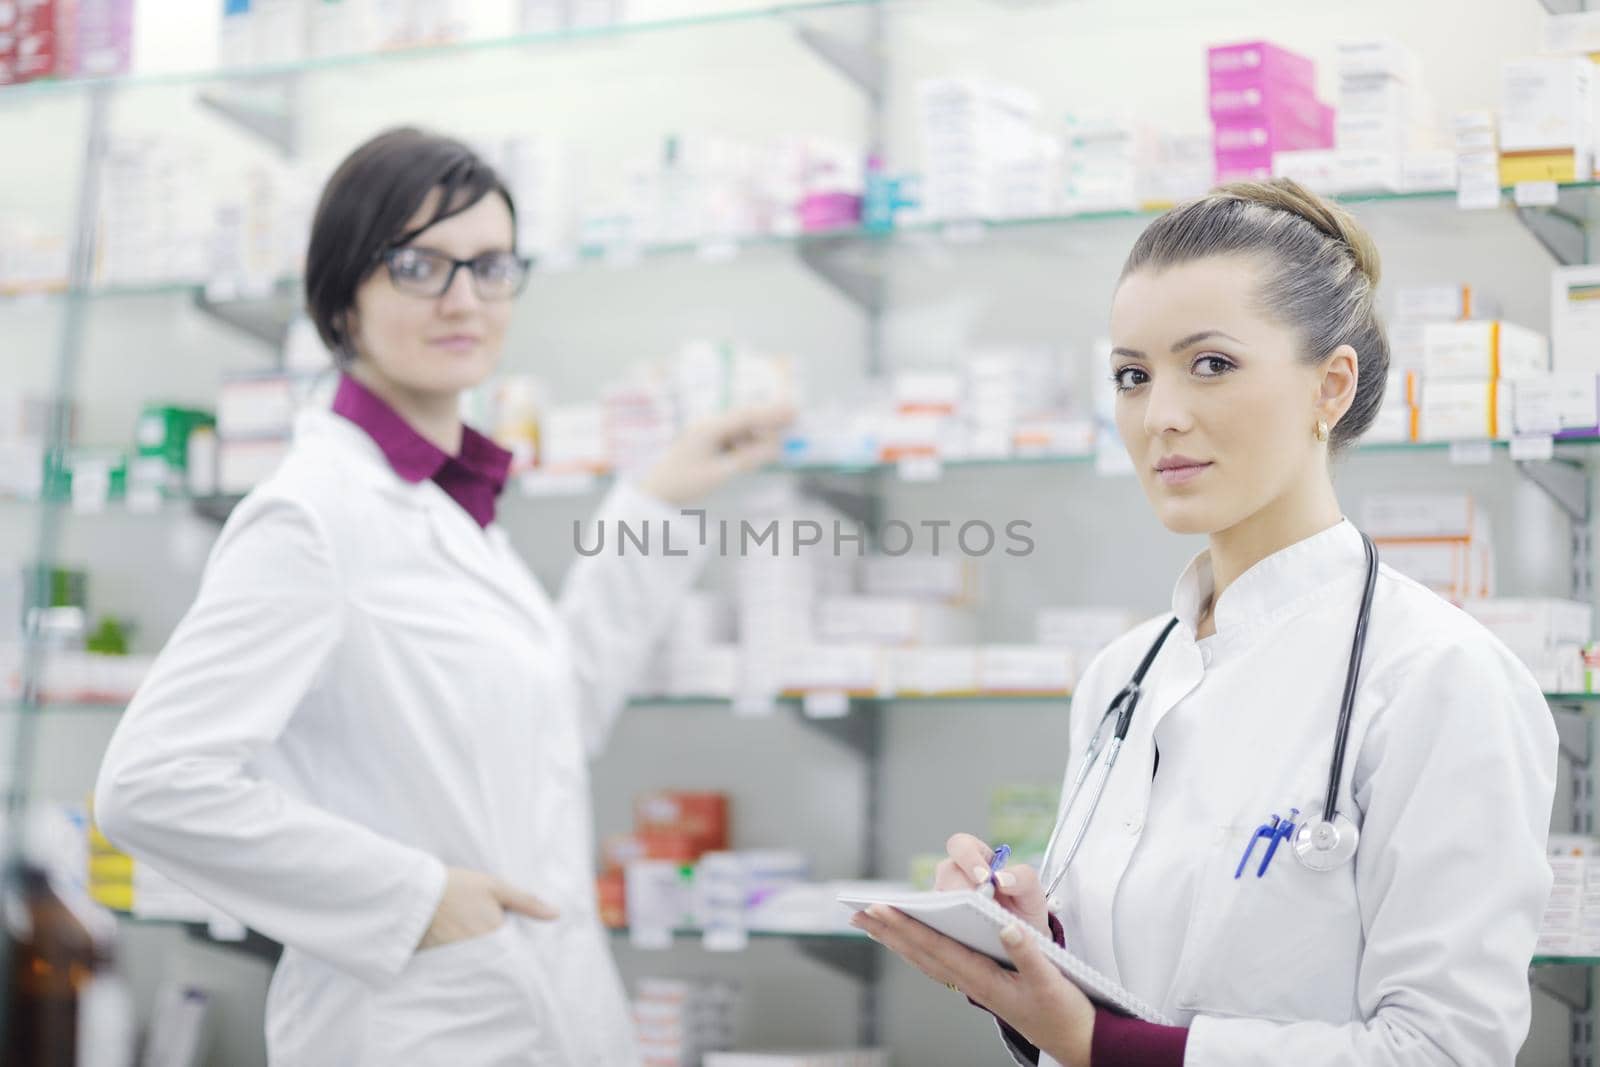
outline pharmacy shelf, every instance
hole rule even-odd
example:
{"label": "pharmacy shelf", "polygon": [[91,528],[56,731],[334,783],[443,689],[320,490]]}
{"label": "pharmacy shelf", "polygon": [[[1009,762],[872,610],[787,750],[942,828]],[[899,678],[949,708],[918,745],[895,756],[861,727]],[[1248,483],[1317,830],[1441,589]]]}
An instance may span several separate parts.
{"label": "pharmacy shelf", "polygon": [[[975,708],[998,704],[1012,707],[1054,709],[1071,703],[1071,694],[972,694],[933,696],[883,694],[874,696],[850,696],[850,708],[891,704],[933,709],[946,708],[954,709]],[[126,708],[126,700],[88,701],[52,701],[26,709],[17,700],[0,701],[0,711],[11,713],[27,710],[38,714],[59,715],[120,715]],[[731,708],[734,702],[728,697],[717,695],[700,696],[638,697],[629,700],[628,708],[640,711],[668,711],[679,709]],[[1546,702],[1555,705],[1600,705],[1600,693],[1545,693]],[[805,697],[797,694],[782,694],[776,702],[786,706],[803,706]]]}
{"label": "pharmacy shelf", "polygon": [[888,6],[888,0],[800,0],[792,3],[770,4],[735,10],[545,32],[525,33],[493,38],[411,46],[375,52],[339,55],[223,69],[85,79],[43,79],[0,88],[0,104],[21,102],[86,93],[95,90],[122,92],[146,88],[201,86],[292,78],[325,72],[397,65],[425,60],[453,60],[466,69],[473,60],[488,53],[623,41],[671,31],[691,31],[750,24],[784,24],[806,16]]}
{"label": "pharmacy shelf", "polygon": [[62,715],[120,715],[127,706],[127,700],[83,701],[49,701],[40,705],[26,706],[15,700],[0,701],[0,710],[9,713],[26,712],[35,714]]}
{"label": "pharmacy shelf", "polygon": [[[988,472],[1041,469],[1093,468],[1095,455],[1049,455],[975,459],[913,459],[894,463],[872,462],[824,462],[775,464],[765,469],[765,473],[818,477],[851,477],[892,474],[909,483],[929,483],[966,472]],[[192,512],[221,524],[244,497],[235,493],[192,498],[164,497],[152,507],[130,507],[125,499],[116,499],[93,511],[72,510],[72,518],[93,520],[126,516],[163,516]],[[515,480],[505,499],[512,504],[590,496],[609,487],[614,477],[608,474],[547,476],[538,473]],[[1452,442],[1372,442],[1358,444],[1348,456],[1450,455],[1453,461],[1472,461],[1464,454],[1487,447],[1491,456],[1511,452],[1513,441],[1476,441]],[[1556,455],[1574,459],[1587,458],[1600,442],[1600,434],[1556,439],[1553,444]],[[0,495],[0,514],[39,507],[41,500]],[[70,501],[53,499],[49,503],[69,509]]]}
{"label": "pharmacy shelf", "polygon": [[[746,932],[751,941],[812,941],[857,943],[869,941],[865,934],[854,930],[778,931],[753,929]],[[670,932],[673,942],[703,942],[705,931],[693,928],[679,928]],[[614,939],[630,940],[633,933],[628,927],[607,928]],[[645,947],[646,952],[656,949]]]}
{"label": "pharmacy shelf", "polygon": [[1530,963],[1532,967],[1600,967],[1600,957],[1585,956],[1581,957],[1551,956],[1535,956]]}
{"label": "pharmacy shelf", "polygon": [[[879,250],[896,247],[925,248],[931,240],[961,248],[1012,235],[1047,234],[1109,221],[1153,219],[1170,205],[1160,204],[1125,210],[1058,214],[998,220],[949,220],[913,224],[886,230],[853,227],[788,235],[710,236],[692,241],[583,247],[571,261],[539,263],[535,275],[564,273],[585,266],[621,270],[651,261],[695,259],[711,263],[736,262],[741,256],[768,250],[792,250],[815,256],[817,269],[827,271],[826,259],[842,252]],[[225,318],[260,336],[278,336],[297,309],[302,279],[286,277],[242,287],[186,281],[97,285],[75,294],[93,302],[183,297],[210,314]],[[1412,210],[1418,205],[1444,206],[1453,212],[1454,190],[1410,192],[1378,192],[1340,195],[1334,198],[1353,208]],[[65,283],[46,283],[8,289],[0,286],[0,303],[37,303],[58,300],[74,294]],[[1566,198],[1580,197],[1585,205],[1600,191],[1600,181],[1560,185],[1559,193]],[[1514,190],[1502,189],[1502,203],[1511,204]],[[1450,215],[1452,220],[1470,217],[1470,213]]]}
{"label": "pharmacy shelf", "polygon": [[[789,932],[750,930],[747,937],[751,943],[789,943],[806,956],[829,967],[838,973],[868,984],[875,981],[881,970],[883,955],[879,947],[862,933],[854,930],[832,930],[809,932]],[[678,945],[685,945],[705,939],[702,930],[680,929],[672,932],[670,945],[635,946],[639,951],[652,952]],[[632,932],[627,928],[611,928],[612,939],[620,944],[631,944]]]}

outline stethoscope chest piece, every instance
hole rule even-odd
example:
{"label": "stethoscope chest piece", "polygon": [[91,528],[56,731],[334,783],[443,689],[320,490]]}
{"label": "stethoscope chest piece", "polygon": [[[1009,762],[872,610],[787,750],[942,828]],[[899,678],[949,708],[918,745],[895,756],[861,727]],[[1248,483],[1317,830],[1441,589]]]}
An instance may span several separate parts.
{"label": "stethoscope chest piece", "polygon": [[1359,832],[1354,822],[1341,812],[1336,812],[1332,820],[1318,819],[1308,820],[1296,833],[1293,842],[1294,851],[1300,863],[1309,869],[1317,871],[1330,871],[1352,860],[1357,848]]}

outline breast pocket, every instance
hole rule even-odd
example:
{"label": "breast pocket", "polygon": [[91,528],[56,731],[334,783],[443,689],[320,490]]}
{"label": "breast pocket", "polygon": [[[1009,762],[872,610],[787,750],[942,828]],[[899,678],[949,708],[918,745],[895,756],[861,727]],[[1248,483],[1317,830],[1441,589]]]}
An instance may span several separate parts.
{"label": "breast pocket", "polygon": [[1355,983],[1362,936],[1352,863],[1330,871],[1313,871],[1297,861],[1291,840],[1280,843],[1264,875],[1257,877],[1267,841],[1258,841],[1241,873],[1240,863],[1258,826],[1233,824],[1215,827],[1196,892],[1194,909],[1174,979],[1174,1002],[1184,1012],[1254,1018],[1285,1022],[1308,1020],[1347,1022],[1355,1015]]}

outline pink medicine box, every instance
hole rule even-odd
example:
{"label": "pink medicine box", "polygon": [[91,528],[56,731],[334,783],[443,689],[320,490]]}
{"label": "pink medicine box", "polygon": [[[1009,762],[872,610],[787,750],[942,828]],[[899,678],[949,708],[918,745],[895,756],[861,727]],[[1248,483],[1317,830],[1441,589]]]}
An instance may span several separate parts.
{"label": "pink medicine box", "polygon": [[1315,65],[1313,60],[1264,41],[1255,41],[1209,48],[1208,53],[1209,85],[1213,89],[1263,88],[1269,86],[1300,89],[1307,95],[1313,95],[1315,90]]}
{"label": "pink medicine box", "polygon": [[1278,151],[1332,147],[1335,142],[1334,109],[1318,103],[1318,120],[1310,125],[1286,119],[1283,115],[1237,118],[1216,122],[1214,129],[1214,147],[1219,156],[1223,153],[1262,149]]}

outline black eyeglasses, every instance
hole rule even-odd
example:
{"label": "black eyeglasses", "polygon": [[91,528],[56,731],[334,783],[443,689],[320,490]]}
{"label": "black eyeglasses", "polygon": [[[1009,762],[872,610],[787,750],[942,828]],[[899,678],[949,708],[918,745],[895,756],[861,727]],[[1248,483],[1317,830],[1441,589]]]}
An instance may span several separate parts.
{"label": "black eyeglasses", "polygon": [[477,297],[485,301],[502,301],[514,298],[525,288],[532,266],[530,258],[503,251],[488,252],[467,260],[458,260],[439,252],[411,247],[396,247],[384,251],[382,258],[392,282],[402,292],[429,298],[438,298],[448,292],[458,271],[464,267],[469,271]]}

